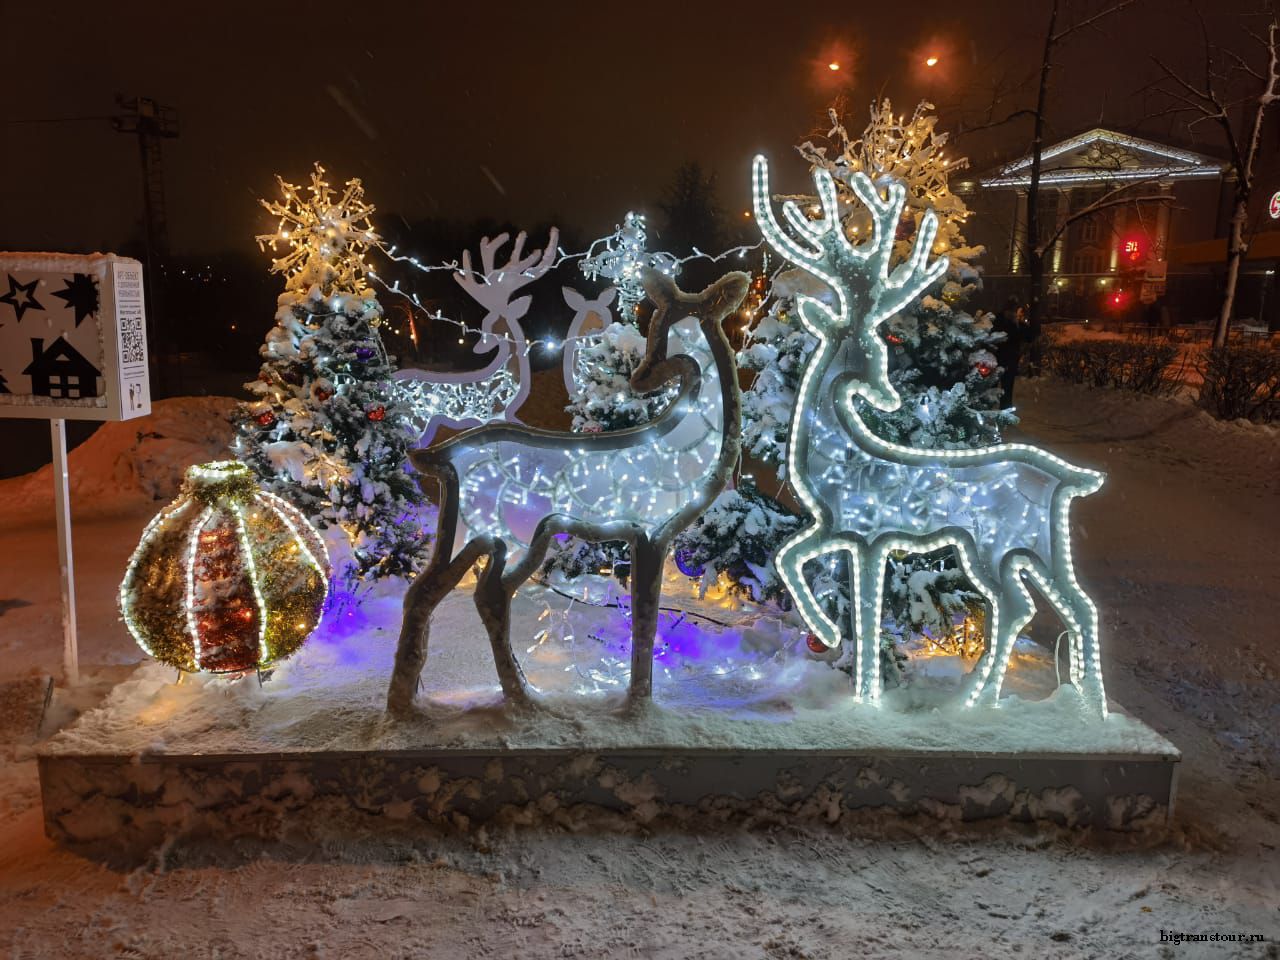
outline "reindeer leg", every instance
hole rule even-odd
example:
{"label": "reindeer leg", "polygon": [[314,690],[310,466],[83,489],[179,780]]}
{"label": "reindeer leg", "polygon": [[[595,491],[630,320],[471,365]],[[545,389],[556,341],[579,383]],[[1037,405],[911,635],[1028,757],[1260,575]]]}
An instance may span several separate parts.
{"label": "reindeer leg", "polygon": [[1060,580],[1052,585],[1057,588],[1058,596],[1050,595],[1050,599],[1059,609],[1060,614],[1068,624],[1072,635],[1072,680],[1076,683],[1089,706],[1105,717],[1108,711],[1100,661],[1097,624],[1097,611],[1091,599],[1077,586]]}
{"label": "reindeer leg", "polygon": [[474,597],[474,602],[489,635],[495,666],[505,698],[516,706],[529,707],[533,701],[522,669],[515,657],[511,647],[510,628],[512,592],[508,591],[503,583],[507,546],[501,541],[497,541],[486,565],[479,577]]}
{"label": "reindeer leg", "polygon": [[991,609],[987,621],[984,654],[971,673],[970,688],[965,703],[970,706],[980,701],[985,705],[994,705],[998,700],[1004,676],[1018,633],[1034,613],[1034,607],[1021,575],[1021,567],[1007,563],[997,582],[979,575],[978,571],[966,569],[966,573],[973,581],[982,583],[991,601]]}
{"label": "reindeer leg", "polygon": [[467,570],[480,556],[491,548],[488,538],[479,538],[468,543],[451,563],[438,562],[435,556],[407,590],[404,602],[404,612],[387,699],[387,713],[399,716],[410,714],[417,685],[426,661],[430,616],[443,598],[455,587]]}
{"label": "reindeer leg", "polygon": [[856,679],[856,700],[874,703],[879,700],[881,689],[880,657],[882,592],[885,561],[885,554],[881,551],[859,549],[851,551],[854,569],[850,570],[851,592],[851,616],[854,616]]}
{"label": "reindeer leg", "polygon": [[655,544],[646,537],[638,537],[631,546],[632,642],[631,680],[628,697],[632,703],[651,699],[652,693],[653,655],[662,586],[662,565],[665,554],[665,544]]}
{"label": "reindeer leg", "polygon": [[820,530],[815,527],[804,532],[802,537],[784,544],[775,558],[775,566],[804,620],[828,647],[837,647],[840,641],[840,631],[838,626],[830,621],[804,575],[803,567],[807,557],[821,538]]}

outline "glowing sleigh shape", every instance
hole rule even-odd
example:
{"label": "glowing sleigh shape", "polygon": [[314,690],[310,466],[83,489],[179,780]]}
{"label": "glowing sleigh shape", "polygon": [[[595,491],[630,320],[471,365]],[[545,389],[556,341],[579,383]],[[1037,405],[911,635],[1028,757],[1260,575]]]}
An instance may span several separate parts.
{"label": "glowing sleigh shape", "polygon": [[[788,439],[786,475],[813,521],[781,547],[775,563],[807,626],[830,648],[848,639],[853,648],[855,696],[876,703],[881,693],[879,647],[884,569],[890,552],[927,553],[949,544],[956,547],[967,576],[990,603],[985,652],[970,674],[965,703],[996,702],[1015,640],[1036,609],[1026,583],[1034,583],[1064,621],[1070,634],[1070,677],[1092,709],[1106,715],[1095,606],[1076,580],[1071,557],[1068,516],[1072,499],[1096,492],[1104,477],[1027,444],[1003,444],[971,450],[916,449],[884,441],[869,429],[857,411],[856,396],[885,413],[897,409],[902,401],[888,378],[888,352],[878,328],[945,274],[947,258],[928,259],[938,226],[932,209],[921,219],[911,257],[890,271],[894,237],[905,203],[905,186],[887,176],[875,184],[861,171],[850,174],[849,187],[871,215],[874,231],[866,244],[851,246],[840,221],[835,183],[825,169],[813,173],[823,215],[811,221],[792,201],[782,207],[790,232],[776,221],[770,202],[767,160],[757,156],[753,168],[753,211],[766,240],[778,253],[832,288],[834,307],[807,296],[799,299],[800,322],[818,341],[803,372]],[[823,609],[803,573],[807,562],[843,550],[850,558],[851,623],[837,624]]]}

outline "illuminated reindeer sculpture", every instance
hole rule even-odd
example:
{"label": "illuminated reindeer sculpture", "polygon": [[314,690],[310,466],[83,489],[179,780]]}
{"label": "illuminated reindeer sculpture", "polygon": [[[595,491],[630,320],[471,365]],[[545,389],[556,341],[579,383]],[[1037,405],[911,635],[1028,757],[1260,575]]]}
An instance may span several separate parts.
{"label": "illuminated reindeer sculpture", "polygon": [[429,564],[409,588],[388,697],[389,713],[408,713],[427,654],[429,620],[434,609],[471,566],[484,559],[473,598],[488,633],[502,690],[509,701],[528,704],[531,695],[509,641],[512,595],[541,565],[553,537],[564,532],[590,541],[623,540],[630,545],[632,608],[631,700],[649,698],[663,561],[672,538],[706,509],[723,488],[739,457],[741,408],[736,366],[721,324],[745,298],[749,277],[731,272],[698,294],[683,294],[668,277],[647,270],[642,283],[656,308],[649,325],[646,354],[630,381],[636,391],[650,392],[675,379],[681,384],[673,400],[656,419],[638,427],[600,434],[559,433],[508,423],[489,423],[410,454],[416,470],[439,481],[441,494],[436,545]]}
{"label": "illuminated reindeer sculpture", "polygon": [[849,187],[871,215],[873,232],[866,244],[851,246],[840,219],[836,189],[830,174],[821,168],[813,173],[823,217],[812,221],[791,201],[782,206],[791,233],[777,223],[770,202],[767,160],[757,156],[753,168],[755,217],[766,239],[777,252],[831,288],[834,307],[810,297],[799,297],[798,316],[818,342],[804,369],[791,422],[787,453],[787,477],[814,521],[782,546],[775,563],[808,626],[829,648],[840,644],[841,628],[828,617],[803,575],[807,561],[844,550],[849,554],[855,696],[874,703],[880,696],[879,638],[885,563],[890,552],[928,553],[950,543],[956,548],[969,578],[989,602],[985,653],[970,675],[965,704],[996,701],[1016,636],[1035,611],[1024,577],[1034,583],[1061,616],[1071,633],[1070,675],[1092,707],[1106,714],[1095,607],[1075,579],[1070,552],[1068,515],[1072,499],[1098,490],[1104,477],[1025,444],[1002,444],[971,450],[916,449],[884,441],[866,427],[855,397],[884,412],[897,409],[902,401],[888,379],[888,353],[878,327],[941,278],[948,267],[945,256],[928,262],[938,223],[931,209],[921,219],[911,257],[891,270],[889,261],[905,200],[905,186],[888,177],[875,184],[862,172],[851,173]]}

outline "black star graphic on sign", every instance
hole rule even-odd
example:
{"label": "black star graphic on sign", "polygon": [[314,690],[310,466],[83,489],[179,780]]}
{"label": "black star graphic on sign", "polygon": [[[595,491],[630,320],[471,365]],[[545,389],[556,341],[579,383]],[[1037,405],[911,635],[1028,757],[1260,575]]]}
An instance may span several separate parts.
{"label": "black star graphic on sign", "polygon": [[[35,299],[34,291],[38,284],[39,280],[34,280],[27,284],[19,284],[13,274],[8,274],[9,293],[0,296],[0,303],[8,303],[14,310],[16,319],[20,322],[28,309],[42,310],[46,309]],[[19,299],[20,291],[25,299]]]}
{"label": "black star graphic on sign", "polygon": [[65,281],[65,290],[53,292],[53,296],[63,299],[75,312],[75,325],[77,328],[85,318],[97,313],[100,304],[98,287],[94,278],[90,275],[75,273],[71,281]]}

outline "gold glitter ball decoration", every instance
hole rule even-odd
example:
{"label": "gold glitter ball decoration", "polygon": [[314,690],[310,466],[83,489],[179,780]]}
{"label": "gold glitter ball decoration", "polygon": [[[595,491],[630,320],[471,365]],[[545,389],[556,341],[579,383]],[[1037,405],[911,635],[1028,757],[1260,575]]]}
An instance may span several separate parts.
{"label": "gold glitter ball decoration", "polygon": [[260,488],[248,467],[236,461],[218,461],[188,468],[180,496],[151,520],[131,558],[120,589],[119,602],[124,622],[139,645],[155,659],[184,671],[235,674],[260,669],[297,651],[321,621],[331,571],[326,548],[318,533],[295,507]]}

